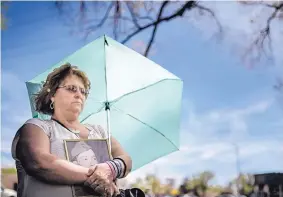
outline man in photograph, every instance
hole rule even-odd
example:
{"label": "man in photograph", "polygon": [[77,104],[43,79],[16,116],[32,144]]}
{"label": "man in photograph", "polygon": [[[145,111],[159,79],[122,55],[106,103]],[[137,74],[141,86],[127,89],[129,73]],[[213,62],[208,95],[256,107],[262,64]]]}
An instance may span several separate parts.
{"label": "man in photograph", "polygon": [[76,142],[75,146],[72,148],[70,156],[71,156],[71,162],[75,163],[75,164],[83,166],[89,168],[97,164],[98,162],[95,154],[91,147],[87,143],[83,141],[78,141],[80,142]]}

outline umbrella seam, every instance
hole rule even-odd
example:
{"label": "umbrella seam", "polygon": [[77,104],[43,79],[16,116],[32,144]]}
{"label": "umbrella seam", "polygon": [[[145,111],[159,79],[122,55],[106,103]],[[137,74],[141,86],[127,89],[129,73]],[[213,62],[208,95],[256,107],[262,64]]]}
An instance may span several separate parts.
{"label": "umbrella seam", "polygon": [[111,104],[115,104],[114,103],[119,101],[120,100],[124,97],[129,95],[143,90],[150,87],[155,85],[164,81],[171,80],[183,82],[181,79],[163,79],[159,81],[158,81],[147,86],[141,88],[137,90],[135,90],[131,92],[125,94],[117,98],[110,102]]}
{"label": "umbrella seam", "polygon": [[87,116],[80,122],[82,122],[89,118],[91,116],[100,112],[101,112],[104,107],[104,105],[102,105],[102,107],[98,110],[95,112],[91,113]]}
{"label": "umbrella seam", "polygon": [[115,108],[116,110],[121,112],[133,118],[143,124],[155,131],[161,135],[167,140],[178,150],[180,149],[169,139],[162,133],[153,127],[144,122],[130,114],[125,112],[122,110],[114,106],[113,105],[114,110]]}

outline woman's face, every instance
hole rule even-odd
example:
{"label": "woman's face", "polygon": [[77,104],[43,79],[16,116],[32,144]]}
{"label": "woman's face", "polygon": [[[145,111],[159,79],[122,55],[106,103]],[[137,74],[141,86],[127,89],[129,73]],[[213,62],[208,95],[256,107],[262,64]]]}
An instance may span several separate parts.
{"label": "woman's face", "polygon": [[85,88],[82,81],[78,76],[74,75],[69,75],[71,76],[66,77],[62,84],[61,83],[55,94],[51,99],[54,103],[54,107],[55,113],[58,112],[62,113],[63,112],[68,112],[78,116],[81,112],[83,109],[86,98],[86,95],[82,93],[84,93]]}

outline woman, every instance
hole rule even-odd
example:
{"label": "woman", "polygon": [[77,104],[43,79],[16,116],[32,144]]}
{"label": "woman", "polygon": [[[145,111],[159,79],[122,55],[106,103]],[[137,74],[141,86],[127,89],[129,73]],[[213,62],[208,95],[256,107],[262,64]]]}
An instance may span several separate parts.
{"label": "woman", "polygon": [[105,163],[101,163],[89,168],[74,164],[66,160],[63,142],[64,139],[88,139],[107,138],[107,136],[102,128],[96,125],[85,125],[80,123],[78,118],[83,109],[90,87],[90,82],[84,73],[68,63],[58,68],[48,75],[47,79],[42,89],[35,98],[35,102],[36,110],[41,113],[51,115],[51,120],[42,120],[34,118],[27,120],[23,126],[18,130],[13,141],[12,148],[12,155],[15,160],[18,174],[18,197],[49,197],[53,196],[64,197],[70,197],[75,196],[71,186],[74,185],[83,185],[95,193],[100,195],[109,197],[115,195],[119,192],[114,183],[117,178],[123,178],[131,171],[132,163],[130,156],[125,152],[119,143],[115,138],[111,137],[111,154],[114,159]]}

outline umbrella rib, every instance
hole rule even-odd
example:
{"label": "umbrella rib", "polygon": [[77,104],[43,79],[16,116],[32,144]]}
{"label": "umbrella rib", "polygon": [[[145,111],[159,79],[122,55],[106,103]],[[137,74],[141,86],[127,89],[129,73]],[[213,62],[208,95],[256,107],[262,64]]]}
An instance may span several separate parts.
{"label": "umbrella rib", "polygon": [[100,112],[101,112],[102,109],[104,109],[104,104],[102,107],[95,112],[92,113],[85,117],[81,122],[85,121],[87,119],[91,116]]}
{"label": "umbrella rib", "polygon": [[155,131],[161,135],[166,139],[178,150],[180,149],[169,139],[162,133],[153,127],[144,122],[130,114],[125,112],[125,111],[122,110],[114,106],[113,105],[114,110],[115,108],[116,110],[121,112],[127,115],[141,123]]}
{"label": "umbrella rib", "polygon": [[93,102],[100,103],[104,103],[104,101],[100,101],[94,97],[90,96],[87,98],[93,101]]}
{"label": "umbrella rib", "polygon": [[137,90],[132,91],[121,96],[117,98],[110,102],[113,103],[114,103],[122,99],[122,98],[134,93],[138,92],[150,87],[162,82],[167,80],[182,81],[181,79],[163,79],[161,80],[156,82],[144,87]]}

